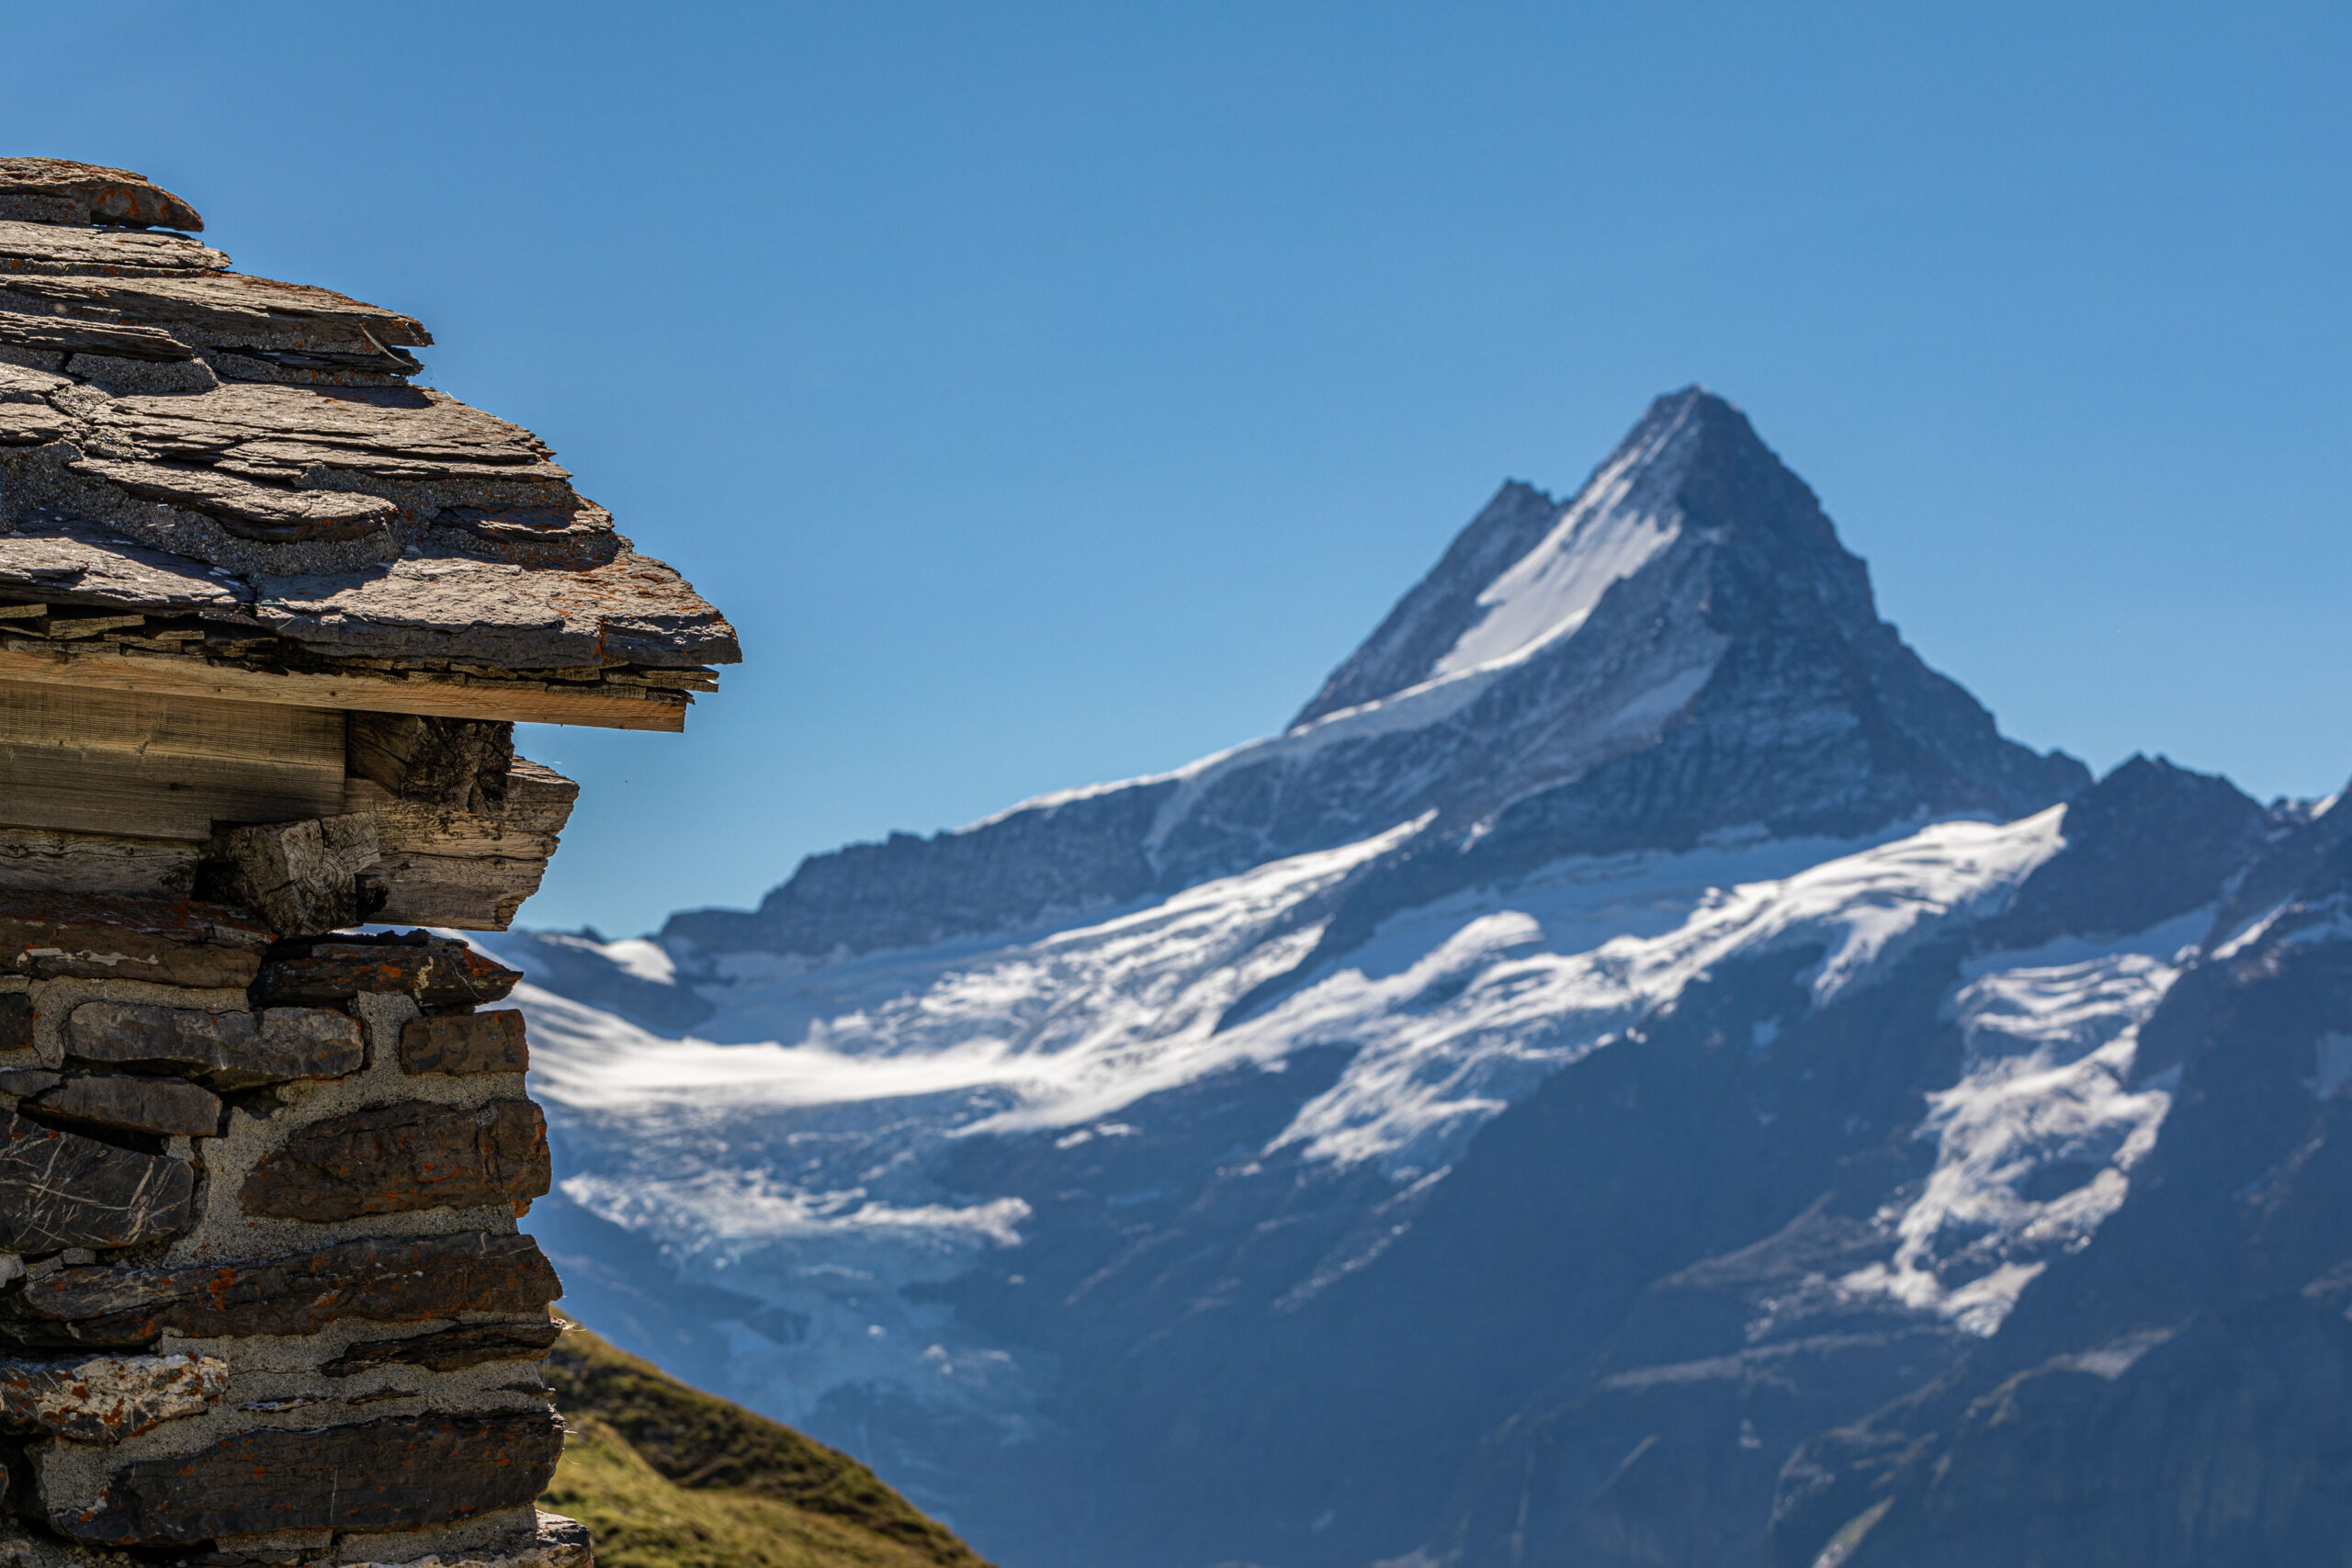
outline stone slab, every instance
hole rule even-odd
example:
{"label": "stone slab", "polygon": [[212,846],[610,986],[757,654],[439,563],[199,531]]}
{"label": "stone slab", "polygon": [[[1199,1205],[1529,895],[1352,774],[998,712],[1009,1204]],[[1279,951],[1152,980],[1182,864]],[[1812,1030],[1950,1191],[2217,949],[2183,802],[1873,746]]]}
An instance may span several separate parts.
{"label": "stone slab", "polygon": [[[0,216],[32,218],[36,221],[153,227],[202,231],[202,219],[188,203],[141,175],[130,170],[50,158],[0,157]],[[55,210],[75,214],[72,217],[46,217],[30,210],[21,214],[7,210],[6,203],[59,203]]]}
{"label": "stone slab", "polygon": [[272,951],[251,988],[257,1007],[344,1003],[361,994],[407,994],[427,1008],[472,1007],[503,999],[522,978],[521,972],[509,969],[455,941],[419,931],[371,942],[338,937],[283,944]]}
{"label": "stone slab", "polygon": [[0,1359],[0,1420],[17,1429],[32,1428],[77,1442],[110,1444],[147,1432],[169,1420],[202,1414],[223,1396],[229,1384],[229,1363],[215,1355],[106,1355],[62,1359]]}
{"label": "stone slab", "polygon": [[469,1323],[410,1337],[355,1343],[319,1370],[329,1377],[343,1377],[387,1364],[410,1365],[445,1372],[497,1360],[542,1359],[563,1333],[562,1325],[551,1319],[537,1323]]}
{"label": "stone slab", "polygon": [[501,1010],[457,1016],[412,1020],[403,1027],[398,1052],[402,1069],[411,1074],[469,1075],[527,1071],[528,1055],[524,1016],[518,1010]]}
{"label": "stone slab", "polygon": [[419,1100],[371,1107],[323,1120],[294,1132],[254,1166],[240,1191],[241,1207],[250,1215],[324,1223],[442,1206],[457,1208],[529,1201],[551,1190],[551,1167],[543,1113],[529,1100],[507,1099],[469,1107]]}
{"label": "stone slab", "polygon": [[12,1112],[0,1112],[0,1250],[27,1254],[51,1253],[72,1247],[115,1248],[171,1235],[186,1228],[193,1216],[194,1172],[186,1161],[126,1150],[96,1140],[40,1125]]}
{"label": "stone slab", "polygon": [[334,1078],[360,1069],[366,1058],[360,1024],[346,1014],[327,1008],[275,1008],[257,1015],[102,1000],[81,1004],[68,1019],[67,1055],[80,1062],[177,1070],[199,1077],[219,1089],[237,1089],[306,1078]]}
{"label": "stone slab", "polygon": [[540,1312],[561,1293],[561,1283],[536,1241],[528,1235],[469,1232],[426,1238],[366,1238],[310,1252],[266,1259],[201,1263],[179,1267],[67,1267],[27,1281],[21,1291],[0,1297],[0,1337],[28,1346],[138,1347],[168,1331],[188,1337],[310,1335],[342,1318],[400,1324],[453,1317],[463,1311],[523,1314]]}
{"label": "stone slab", "polygon": [[67,1536],[115,1545],[167,1546],[209,1540],[221,1536],[297,1529],[415,1529],[533,1502],[552,1474],[563,1449],[562,1425],[551,1412],[542,1415],[419,1416],[307,1430],[265,1429],[242,1433],[191,1454],[136,1461],[114,1470],[94,1506],[43,1497],[51,1524]]}
{"label": "stone slab", "polygon": [[192,988],[238,988],[253,983],[273,934],[245,916],[223,907],[182,899],[155,899],[0,888],[0,971],[40,977],[75,977],[138,980]]}
{"label": "stone slab", "polygon": [[73,1074],[24,1100],[25,1107],[57,1118],[158,1135],[213,1136],[219,1134],[221,1102],[217,1096],[198,1085],[175,1078],[126,1075]]}
{"label": "stone slab", "polygon": [[[594,1568],[592,1537],[586,1528],[575,1520],[537,1510],[536,1538],[510,1553],[450,1551],[402,1562],[401,1568]],[[390,1561],[348,1560],[345,1568],[391,1568]]]}

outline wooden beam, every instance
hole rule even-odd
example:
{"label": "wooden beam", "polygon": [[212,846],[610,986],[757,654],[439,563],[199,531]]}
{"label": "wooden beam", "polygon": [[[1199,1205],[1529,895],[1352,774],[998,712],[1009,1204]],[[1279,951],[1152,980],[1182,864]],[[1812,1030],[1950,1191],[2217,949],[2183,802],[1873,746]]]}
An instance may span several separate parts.
{"label": "wooden beam", "polygon": [[33,649],[17,643],[0,649],[0,680],[301,707],[369,711],[669,732],[683,731],[686,705],[645,694],[645,689],[605,685],[582,691],[521,680],[511,682],[451,676],[402,678],[370,674],[270,672],[208,663],[194,658],[60,647]]}
{"label": "wooden beam", "polygon": [[322,816],[339,811],[345,779],[345,719],[342,712],[96,690],[73,691],[55,684],[0,682],[0,825],[201,842],[218,822],[271,822]]}

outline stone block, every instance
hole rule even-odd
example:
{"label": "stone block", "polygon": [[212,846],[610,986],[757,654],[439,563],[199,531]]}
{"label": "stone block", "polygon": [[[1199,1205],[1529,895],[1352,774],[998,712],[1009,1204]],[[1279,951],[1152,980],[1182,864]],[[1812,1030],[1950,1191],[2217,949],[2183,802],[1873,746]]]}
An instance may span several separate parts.
{"label": "stone block", "polygon": [[552,1474],[563,1449],[562,1425],[551,1412],[490,1416],[416,1416],[307,1430],[266,1428],[237,1434],[191,1454],[140,1459],[114,1469],[96,1498],[51,1497],[44,1484],[42,1501],[51,1526],[74,1539],[119,1546],[185,1546],[225,1536],[299,1529],[413,1529],[532,1503]]}
{"label": "stone block", "polygon": [[229,1363],[215,1355],[105,1355],[62,1359],[0,1359],[0,1419],[15,1430],[34,1429],[78,1442],[109,1444],[144,1433],[171,1419],[202,1414],[223,1396],[229,1382]]}
{"label": "stone block", "polygon": [[341,1077],[364,1066],[365,1051],[360,1025],[346,1014],[328,1009],[276,1008],[258,1015],[96,1000],[77,1007],[68,1021],[67,1055],[83,1062],[178,1070],[199,1077],[219,1089],[236,1089],[304,1078]]}
{"label": "stone block", "polygon": [[[418,1559],[401,1561],[401,1568],[594,1568],[592,1540],[588,1529],[574,1519],[537,1510],[536,1536],[511,1551],[445,1551]],[[390,1568],[390,1558],[383,1562],[359,1559],[347,1562],[345,1568]]]}
{"label": "stone block", "polygon": [[252,984],[273,936],[266,929],[235,910],[199,902],[0,888],[0,971],[45,978],[74,977],[138,980],[193,988],[239,988]]}
{"label": "stone block", "polygon": [[251,990],[256,1007],[335,1004],[367,993],[410,995],[424,1008],[469,1008],[503,999],[523,976],[455,941],[418,931],[384,939],[335,938],[284,943],[272,950]]}
{"label": "stone block", "polygon": [[186,1228],[192,1216],[194,1175],[186,1161],[129,1151],[96,1140],[44,1127],[9,1112],[0,1112],[0,1250],[26,1254],[50,1253],[72,1247],[114,1248],[170,1235]]}
{"label": "stone block", "polygon": [[531,1200],[551,1190],[551,1167],[543,1113],[529,1100],[507,1099],[471,1108],[421,1100],[377,1106],[322,1120],[296,1131],[255,1165],[241,1190],[243,1212],[264,1217],[328,1222],[440,1206],[460,1208]]}
{"label": "stone block", "polygon": [[410,1074],[469,1075],[526,1071],[529,1063],[524,1017],[518,1010],[501,1010],[411,1021],[403,1028],[399,1049],[401,1065]]}
{"label": "stone block", "polygon": [[191,1082],[171,1078],[121,1075],[72,1075],[23,1100],[25,1107],[57,1118],[159,1135],[214,1136],[219,1134],[221,1103],[217,1096]]}
{"label": "stone block", "polygon": [[535,1323],[473,1323],[408,1337],[356,1343],[319,1369],[329,1377],[344,1377],[381,1365],[402,1364],[444,1372],[501,1359],[540,1359],[561,1336],[563,1326],[551,1319]]}
{"label": "stone block", "polygon": [[451,1318],[462,1312],[527,1314],[540,1312],[562,1292],[557,1275],[532,1236],[467,1232],[437,1237],[360,1239],[311,1252],[266,1259],[206,1262],[177,1267],[68,1266],[26,1282],[22,1290],[0,1296],[0,1337],[30,1347],[139,1347],[168,1331],[188,1337],[310,1335],[344,1317],[394,1324]]}

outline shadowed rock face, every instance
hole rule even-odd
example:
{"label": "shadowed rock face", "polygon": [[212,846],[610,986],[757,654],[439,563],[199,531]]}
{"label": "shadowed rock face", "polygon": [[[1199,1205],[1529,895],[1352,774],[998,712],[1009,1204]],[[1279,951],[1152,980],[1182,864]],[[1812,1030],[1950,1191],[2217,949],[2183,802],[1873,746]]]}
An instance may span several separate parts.
{"label": "shadowed rock face", "polygon": [[1526,485],[1507,485],[1300,714],[1291,731],[1182,771],[1019,807],[974,828],[812,856],[752,914],[704,910],[673,916],[664,937],[707,953],[854,953],[1019,928],[1193,885],[1284,856],[1351,841],[1427,815],[1428,825],[1359,879],[1377,885],[1355,902],[1357,926],[1389,908],[1565,854],[1688,846],[1719,830],[1850,834],[1924,813],[1971,812],[2012,818],[2069,795],[2089,781],[2080,763],[2006,742],[1981,705],[1925,666],[1876,614],[1864,564],[1842,547],[1815,498],[1728,402],[1694,388],[1659,400],[1575,499],[1561,504]]}

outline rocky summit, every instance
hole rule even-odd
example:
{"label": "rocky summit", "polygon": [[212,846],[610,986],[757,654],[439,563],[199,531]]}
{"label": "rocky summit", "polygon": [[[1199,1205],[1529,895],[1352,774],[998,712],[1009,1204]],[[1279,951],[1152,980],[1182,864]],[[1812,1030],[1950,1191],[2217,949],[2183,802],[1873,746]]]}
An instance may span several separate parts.
{"label": "rocky summit", "polygon": [[1506,1565],[2284,1564],[2338,1561],[2352,1532],[2352,822],[2324,803],[2256,804],[2224,780],[2137,758],[2105,776],[2002,739],[1986,710],[1905,647],[1814,496],[1727,401],[1695,389],[1661,398],[1570,500],[1507,484],[1283,732],[1159,775],[1041,797],[965,829],[813,856],[752,912],[690,911],[644,941],[513,931],[479,940],[517,968],[558,1181],[528,1225],[563,1273],[568,1308],[629,1349],[850,1450],[1009,1568],[1502,1568]]}

